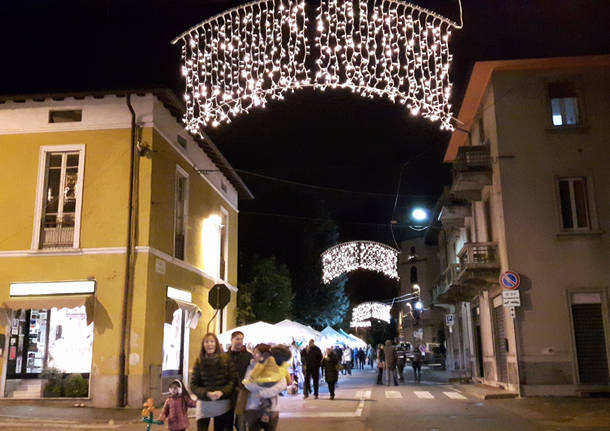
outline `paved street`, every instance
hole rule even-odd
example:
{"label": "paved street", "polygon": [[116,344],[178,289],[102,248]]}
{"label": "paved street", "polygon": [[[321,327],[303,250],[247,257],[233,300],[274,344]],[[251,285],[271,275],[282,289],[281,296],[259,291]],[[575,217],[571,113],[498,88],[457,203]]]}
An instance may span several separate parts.
{"label": "paved street", "polygon": [[[561,398],[500,399],[482,400],[480,394],[473,390],[473,385],[448,384],[442,381],[446,375],[440,371],[424,369],[422,384],[413,383],[411,374],[407,373],[408,380],[398,386],[375,385],[376,371],[368,369],[364,371],[355,371],[353,376],[341,376],[334,401],[329,400],[325,384],[321,386],[320,398],[303,400],[302,395],[281,397],[280,430],[329,431],[411,430],[416,431],[451,431],[456,430],[479,431],[555,431],[559,430],[610,431],[610,399]],[[139,423],[83,423],[82,414],[79,421],[70,422],[70,409],[66,408],[66,417],[60,420],[42,422],[35,419],[17,419],[1,418],[0,429],[21,430],[60,429],[112,430],[130,431],[143,430],[145,425]],[[195,430],[194,419],[189,430]],[[167,428],[157,426],[152,429],[162,430]]]}

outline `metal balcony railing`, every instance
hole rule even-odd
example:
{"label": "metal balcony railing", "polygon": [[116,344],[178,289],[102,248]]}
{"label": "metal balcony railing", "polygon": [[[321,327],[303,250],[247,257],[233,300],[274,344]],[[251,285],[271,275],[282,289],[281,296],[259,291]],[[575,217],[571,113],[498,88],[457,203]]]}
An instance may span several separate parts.
{"label": "metal balcony railing", "polygon": [[58,225],[54,227],[43,227],[42,231],[40,244],[42,249],[57,248],[69,248],[73,247],[74,235],[74,226],[65,227]]}
{"label": "metal balcony railing", "polygon": [[479,145],[477,146],[464,146],[459,148],[457,157],[453,164],[453,168],[454,172],[461,172],[475,170],[479,171],[491,169],[491,159],[489,145]]}
{"label": "metal balcony railing", "polygon": [[458,254],[458,258],[462,266],[465,267],[473,265],[477,265],[490,266],[490,267],[499,265],[497,250],[497,244],[490,242],[485,242],[483,243],[466,243],[462,248]]}

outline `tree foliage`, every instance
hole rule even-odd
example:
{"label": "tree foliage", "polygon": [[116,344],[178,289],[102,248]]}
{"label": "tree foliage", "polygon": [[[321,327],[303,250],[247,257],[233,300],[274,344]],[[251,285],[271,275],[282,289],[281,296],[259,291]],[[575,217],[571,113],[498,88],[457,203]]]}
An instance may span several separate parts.
{"label": "tree foliage", "polygon": [[246,324],[261,320],[272,324],[291,317],[292,303],[294,296],[292,288],[292,283],[288,269],[285,265],[277,263],[275,257],[261,257],[256,255],[244,260],[240,268],[240,277],[243,281],[239,283],[237,318],[239,324]]}
{"label": "tree foliage", "polygon": [[339,234],[335,223],[327,219],[319,219],[310,221],[303,231],[301,241],[299,241],[300,253],[298,263],[293,270],[295,297],[293,312],[298,321],[321,329],[327,325],[334,326],[342,323],[349,309],[350,303],[345,291],[346,276],[340,277],[327,285],[322,284],[322,271],[320,255],[324,251],[337,243]]}

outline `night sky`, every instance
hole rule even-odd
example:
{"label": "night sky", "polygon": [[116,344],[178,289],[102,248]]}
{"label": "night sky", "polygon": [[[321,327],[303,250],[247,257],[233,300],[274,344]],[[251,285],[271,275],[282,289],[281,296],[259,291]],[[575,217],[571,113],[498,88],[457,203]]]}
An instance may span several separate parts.
{"label": "night sky", "polygon": [[[240,203],[240,248],[284,257],[296,244],[291,243],[291,234],[311,218],[334,218],[339,226],[342,241],[358,239],[377,240],[390,244],[389,225],[401,164],[417,156],[417,161],[405,171],[400,189],[399,214],[406,214],[407,208],[416,204],[432,206],[445,184],[450,182],[449,168],[441,163],[450,135],[424,119],[411,117],[399,106],[385,100],[364,100],[348,92],[330,90],[323,93],[305,90],[216,129],[207,132],[235,168],[268,176],[324,187],[344,189],[354,192],[340,192],[287,184],[242,174],[243,178],[256,196],[256,200]],[[167,86],[181,96],[184,88],[180,73],[179,47],[169,42],[183,31],[213,15],[244,2],[229,0],[147,1],[113,0],[22,0],[18,2],[2,1],[0,6],[2,59],[0,63],[0,94],[19,94]],[[450,46],[454,57],[451,73],[454,89],[452,102],[456,116],[474,61],[485,60],[599,54],[610,54],[610,2],[605,0],[463,0],[464,28],[453,32]],[[459,20],[457,0],[432,0],[412,2],[455,20]],[[399,228],[398,235],[404,238],[410,231]]]}

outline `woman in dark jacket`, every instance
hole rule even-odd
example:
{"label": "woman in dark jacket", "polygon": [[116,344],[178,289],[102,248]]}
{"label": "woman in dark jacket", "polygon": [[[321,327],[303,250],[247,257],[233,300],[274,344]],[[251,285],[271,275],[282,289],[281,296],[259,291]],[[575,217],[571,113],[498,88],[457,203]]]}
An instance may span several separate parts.
{"label": "woman in dark jacket", "polygon": [[323,369],[324,373],[325,379],[327,383],[330,395],[330,399],[333,400],[335,396],[335,386],[338,380],[338,371],[339,361],[333,349],[329,347],[326,351],[326,353],[322,360],[321,365]]}
{"label": "woman in dark jacket", "polygon": [[233,420],[231,406],[232,395],[237,382],[237,376],[232,361],[228,355],[223,352],[216,336],[212,333],[208,333],[203,337],[201,352],[195,363],[190,383],[190,389],[198,397],[196,414],[198,431],[207,431],[210,419],[214,417],[214,431],[231,431],[233,426]]}

